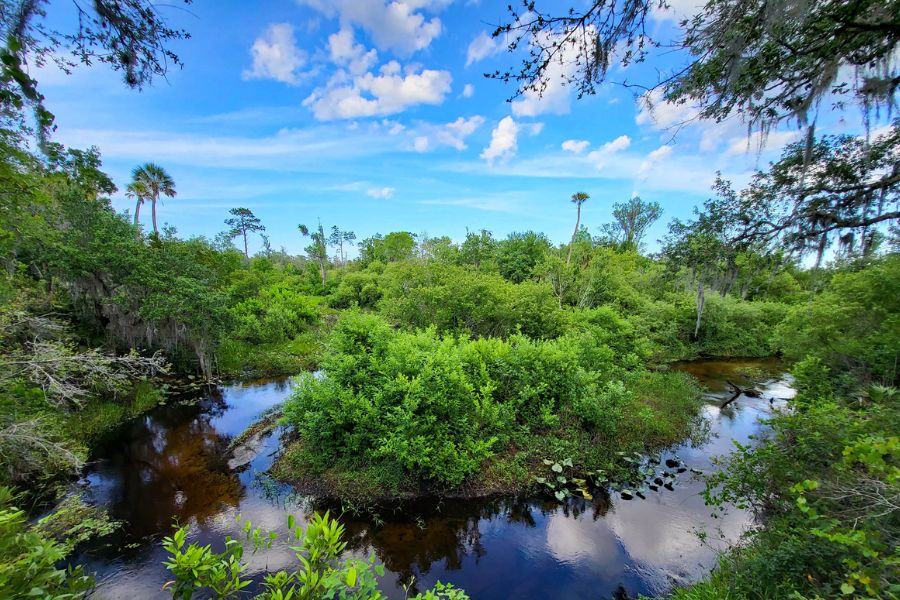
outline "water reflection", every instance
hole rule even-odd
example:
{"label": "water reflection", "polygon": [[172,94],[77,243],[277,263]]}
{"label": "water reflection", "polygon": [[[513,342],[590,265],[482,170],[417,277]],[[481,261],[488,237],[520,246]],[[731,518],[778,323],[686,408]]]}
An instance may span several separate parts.
{"label": "water reflection", "polygon": [[[736,540],[750,520],[741,510],[713,520],[699,493],[703,486],[700,479],[684,476],[673,490],[647,494],[647,500],[625,501],[598,493],[591,502],[571,497],[564,505],[544,498],[502,497],[473,500],[423,499],[380,514],[381,523],[345,518],[351,552],[363,557],[373,552],[387,569],[386,586],[389,597],[404,598],[401,584],[415,578],[414,590],[428,588],[440,579],[464,588],[475,598],[542,597],[565,598],[620,598],[662,593],[673,584],[701,576],[715,561],[716,549]],[[287,534],[284,516],[289,510],[301,519],[312,512],[309,502],[289,496],[285,488],[258,479],[270,465],[279,445],[277,433],[266,440],[257,457],[237,472],[228,469],[225,451],[229,441],[265,409],[282,400],[290,391],[287,381],[224,387],[208,391],[199,403],[163,407],[132,423],[105,444],[86,474],[88,496],[108,507],[115,518],[128,522],[124,536],[111,547],[79,558],[99,574],[99,595],[106,598],[157,598],[167,577],[158,539],[171,531],[172,517],[194,525],[194,540],[221,545],[222,535],[239,536],[238,513],[264,528]],[[724,409],[718,409],[728,379],[746,387],[752,383],[781,399],[791,394],[790,382],[781,378],[778,364],[771,361],[709,361],[675,366],[697,376],[709,387],[711,403],[703,410],[712,434],[700,447],[687,444],[674,450],[686,465],[706,472],[713,468],[710,457],[730,451],[733,439],[746,443],[772,408],[766,399],[742,398]],[[289,549],[277,547],[265,555],[249,556],[249,572],[259,577],[266,569],[290,568],[297,563]],[[697,529],[711,534],[706,545],[697,538]]]}

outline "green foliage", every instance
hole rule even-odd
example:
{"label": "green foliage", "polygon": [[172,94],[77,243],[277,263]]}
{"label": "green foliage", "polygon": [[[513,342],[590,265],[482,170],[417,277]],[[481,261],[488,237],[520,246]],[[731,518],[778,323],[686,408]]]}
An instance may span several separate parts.
{"label": "green foliage", "polygon": [[[298,430],[300,455],[293,455],[293,468],[300,473],[323,473],[332,469],[356,471],[382,464],[395,482],[398,470],[437,487],[455,486],[477,473],[486,460],[504,451],[510,440],[532,432],[571,431],[567,436],[591,435],[599,453],[623,442],[617,427],[624,422],[631,438],[625,444],[669,443],[675,430],[681,434],[695,410],[699,389],[669,374],[643,374],[634,354],[620,356],[601,340],[610,332],[588,321],[581,330],[550,341],[537,341],[518,334],[507,339],[440,337],[433,328],[411,332],[398,331],[377,315],[347,312],[333,331],[321,363],[325,376],[304,375],[298,378],[293,397],[284,405],[285,422]],[[670,421],[671,430],[664,433],[654,420]]]}
{"label": "green foliage", "polygon": [[360,252],[360,260],[364,266],[374,262],[387,263],[412,259],[416,245],[415,237],[410,232],[394,232],[384,236],[377,234],[370,238],[363,239],[359,244]]}
{"label": "green foliage", "polygon": [[70,600],[84,597],[93,587],[93,580],[84,574],[80,567],[65,570],[57,568],[57,563],[65,557],[68,551],[66,546],[44,535],[36,528],[29,526],[26,513],[14,506],[14,498],[9,488],[0,487],[0,587],[3,591],[3,596],[12,600],[37,597],[54,600]]}
{"label": "green foliage", "polygon": [[382,296],[383,292],[379,285],[379,273],[371,270],[356,272],[350,272],[342,275],[339,284],[328,300],[331,307],[338,308],[350,308],[354,306],[361,308],[374,309],[377,305]]}
{"label": "green foliage", "polygon": [[537,277],[537,268],[543,261],[545,254],[549,251],[551,244],[545,235],[531,231],[522,233],[518,232],[510,233],[507,238],[497,243],[496,263],[499,273],[506,279],[516,284]]}
{"label": "green foliage", "polygon": [[509,283],[497,274],[481,273],[466,268],[436,263],[419,264],[411,263],[395,263],[386,268],[381,281],[384,296],[380,304],[384,314],[406,325],[417,327],[435,326],[440,332],[469,333],[478,336],[510,336],[517,332],[536,338],[549,338],[558,336],[563,332],[564,318],[546,285],[529,281],[518,284]]}
{"label": "green foliage", "polygon": [[779,348],[789,357],[798,359],[808,355],[818,358],[837,377],[846,376],[852,381],[873,381],[889,385],[898,382],[897,366],[900,355],[900,304],[896,301],[900,294],[900,256],[893,254],[873,261],[860,270],[849,270],[835,274],[826,288],[808,303],[795,306],[777,330]]}
{"label": "green foliage", "polygon": [[[327,513],[314,515],[305,527],[296,524],[294,516],[290,515],[287,520],[295,545],[290,546],[298,561],[298,569],[265,573],[261,586],[262,590],[252,597],[262,600],[316,600],[327,598],[378,600],[386,597],[378,590],[376,576],[384,576],[384,566],[376,563],[374,553],[367,560],[341,559],[346,547],[344,526]],[[178,527],[173,534],[163,540],[163,546],[170,556],[165,565],[176,578],[165,585],[175,599],[190,600],[196,593],[213,594],[218,598],[239,597],[252,581],[243,577],[246,565],[243,561],[244,543],[226,536],[224,552],[213,552],[210,545],[187,544],[188,527]],[[253,553],[271,548],[278,536],[273,532],[265,533],[246,520],[242,528],[245,538],[253,543]],[[434,589],[413,597],[419,599],[467,600],[465,593],[448,584],[438,583]]]}

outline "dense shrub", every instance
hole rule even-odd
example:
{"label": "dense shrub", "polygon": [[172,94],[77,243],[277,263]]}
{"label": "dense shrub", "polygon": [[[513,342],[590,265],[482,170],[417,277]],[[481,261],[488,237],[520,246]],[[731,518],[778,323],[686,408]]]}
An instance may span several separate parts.
{"label": "dense shrub", "polygon": [[900,255],[893,254],[875,261],[864,269],[836,274],[823,291],[807,303],[795,306],[777,331],[778,346],[789,358],[798,359],[810,355],[818,358],[837,375],[844,375],[847,381],[875,381],[889,385],[898,382],[898,363],[900,353]]}
{"label": "dense shrub", "polygon": [[262,288],[256,295],[240,302],[231,309],[231,314],[236,326],[231,336],[239,340],[250,342],[282,342],[292,339],[317,321],[322,298],[305,295],[306,283],[297,277],[290,277]]}
{"label": "dense shrub", "polygon": [[[368,469],[380,464],[390,473],[406,472],[417,479],[443,486],[456,486],[509,443],[512,436],[574,428],[592,435],[598,448],[619,449],[615,438],[622,413],[647,421],[668,418],[683,425],[684,421],[665,414],[673,408],[664,401],[673,395],[664,393],[655,405],[648,402],[640,386],[630,387],[646,377],[635,372],[635,355],[620,355],[587,328],[546,342],[515,334],[508,339],[441,336],[432,328],[412,332],[398,331],[377,315],[348,312],[334,329],[321,364],[326,374],[320,378],[310,374],[298,378],[295,393],[285,405],[285,420],[299,432],[301,446],[309,450],[299,459],[306,469],[323,471],[338,465],[344,469]],[[695,388],[686,392],[686,412],[693,415],[697,394]],[[639,442],[644,439],[636,427],[629,427]],[[653,435],[651,443],[664,441]]]}
{"label": "dense shrub", "polygon": [[477,336],[509,336],[517,332],[536,338],[550,338],[560,335],[564,327],[563,315],[548,285],[528,281],[518,284],[510,283],[495,273],[483,273],[467,268],[435,263],[399,263],[388,266],[381,280],[384,296],[380,306],[385,314],[403,324],[415,327],[435,326],[438,331],[456,333],[469,332]]}

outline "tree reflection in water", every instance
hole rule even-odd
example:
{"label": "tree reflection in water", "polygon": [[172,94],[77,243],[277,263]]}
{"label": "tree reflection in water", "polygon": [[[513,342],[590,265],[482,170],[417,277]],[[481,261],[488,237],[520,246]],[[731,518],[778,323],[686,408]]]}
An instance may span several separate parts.
{"label": "tree reflection in water", "polygon": [[170,529],[174,518],[183,523],[195,522],[202,524],[229,507],[236,507],[246,493],[236,474],[228,470],[225,450],[229,440],[217,432],[211,421],[226,408],[220,394],[214,392],[199,404],[184,406],[168,406],[133,422],[107,444],[117,451],[106,453],[107,457],[94,473],[113,517],[126,522],[128,539],[137,541]]}

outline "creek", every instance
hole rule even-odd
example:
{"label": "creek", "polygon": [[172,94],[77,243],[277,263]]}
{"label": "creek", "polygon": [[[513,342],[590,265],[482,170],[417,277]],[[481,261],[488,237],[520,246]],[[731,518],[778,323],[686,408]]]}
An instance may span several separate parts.
{"label": "creek", "polygon": [[[572,497],[563,503],[546,497],[508,496],[477,499],[421,499],[378,514],[378,519],[345,517],[350,551],[364,557],[374,552],[387,571],[381,587],[390,598],[405,598],[401,584],[415,577],[415,590],[431,587],[438,579],[465,589],[473,599],[528,598],[633,598],[640,594],[655,595],[702,577],[714,565],[717,554],[753,523],[750,515],[734,508],[715,518],[702,499],[703,482],[691,472],[715,470],[713,458],[731,452],[734,441],[745,443],[764,428],[759,422],[793,394],[789,377],[775,360],[706,360],[673,365],[696,376],[709,390],[701,413],[709,432],[700,443],[688,441],[661,454],[661,460],[677,457],[689,469],[673,486],[626,501],[619,493],[596,494],[592,501]],[[296,514],[298,522],[313,509],[311,499],[298,497],[265,475],[279,448],[278,432],[263,438],[249,462],[233,469],[229,467],[227,445],[262,413],[290,395],[290,379],[208,388],[194,396],[168,403],[127,424],[99,445],[81,483],[86,501],[102,505],[126,526],[104,544],[86,549],[75,560],[97,574],[96,598],[135,600],[168,596],[161,588],[169,578],[159,540],[172,531],[173,518],[193,526],[191,540],[220,547],[225,535],[241,538],[237,515],[286,536],[286,513]],[[269,552],[245,556],[249,563],[248,573],[258,579],[266,569],[290,568],[297,563],[290,551],[277,542]],[[726,381],[763,390],[763,399],[742,396],[722,410],[719,406],[731,396]]]}

